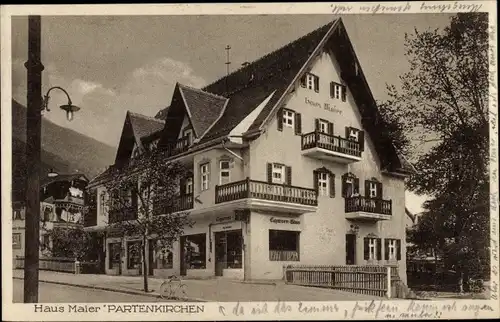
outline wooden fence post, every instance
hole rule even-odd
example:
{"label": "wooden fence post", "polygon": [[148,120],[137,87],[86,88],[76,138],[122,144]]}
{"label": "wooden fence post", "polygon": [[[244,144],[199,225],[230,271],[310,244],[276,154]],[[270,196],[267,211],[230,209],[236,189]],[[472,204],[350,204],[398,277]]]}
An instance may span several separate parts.
{"label": "wooden fence post", "polygon": [[391,287],[392,289],[391,282],[391,267],[387,266],[386,268],[387,280],[387,298],[390,299],[391,297]]}

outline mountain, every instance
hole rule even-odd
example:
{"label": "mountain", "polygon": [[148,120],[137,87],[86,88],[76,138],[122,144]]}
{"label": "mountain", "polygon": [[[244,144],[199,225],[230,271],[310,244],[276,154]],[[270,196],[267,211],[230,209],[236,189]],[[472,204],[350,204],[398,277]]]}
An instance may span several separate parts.
{"label": "mountain", "polygon": [[[42,175],[46,174],[50,169],[60,173],[68,173],[79,172],[85,174],[90,180],[101,172],[109,165],[113,163],[116,151],[116,149],[104,143],[67,128],[62,127],[42,118],[42,150],[41,154],[42,164]],[[25,155],[26,141],[26,107],[14,100],[12,102],[12,159],[13,191],[14,195],[22,199],[22,194],[26,172],[26,159]]]}

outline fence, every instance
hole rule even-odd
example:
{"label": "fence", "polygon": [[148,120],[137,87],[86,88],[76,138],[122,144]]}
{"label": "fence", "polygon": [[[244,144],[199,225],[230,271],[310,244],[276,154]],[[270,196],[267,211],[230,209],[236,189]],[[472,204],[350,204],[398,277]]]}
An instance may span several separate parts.
{"label": "fence", "polygon": [[[71,258],[64,258],[53,257],[49,258],[39,258],[39,270],[43,270],[54,271],[64,272],[75,273],[76,266],[75,264],[75,260]],[[16,257],[15,260],[15,268],[20,269],[24,268],[24,257]]]}
{"label": "fence", "polygon": [[397,267],[371,266],[319,266],[289,265],[284,267],[284,275],[286,283],[307,286],[323,287],[337,289],[361,294],[385,297],[403,297],[402,285],[397,272]]}

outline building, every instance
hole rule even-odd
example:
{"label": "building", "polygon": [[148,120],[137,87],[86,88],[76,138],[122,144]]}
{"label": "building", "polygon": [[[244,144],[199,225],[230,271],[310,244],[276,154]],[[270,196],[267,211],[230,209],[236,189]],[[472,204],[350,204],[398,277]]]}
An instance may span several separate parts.
{"label": "building", "polygon": [[[54,246],[46,232],[56,227],[65,228],[71,228],[83,225],[83,212],[85,188],[88,182],[88,178],[84,175],[79,173],[71,174],[59,174],[52,172],[46,177],[41,179],[40,204],[40,256],[51,256],[51,250]],[[25,207],[23,202],[15,202],[13,205],[13,258],[24,257],[25,253]]]}
{"label": "building", "polygon": [[[173,274],[184,276],[220,276],[238,279],[282,279],[284,264],[337,265],[387,265],[397,267],[402,280],[406,282],[405,199],[405,178],[415,170],[396,150],[387,135],[379,116],[377,107],[342,21],[338,19],[200,89],[179,84],[175,87],[169,107],[158,114],[156,119],[149,119],[128,113],[114,164],[130,158],[147,144],[170,147],[170,160],[178,160],[191,170],[192,176],[183,181],[186,200],[183,207],[195,222],[164,257],[151,245],[147,260],[153,264],[150,274],[165,276]],[[128,251],[135,239],[124,240],[107,236],[104,242],[107,274],[138,274],[137,257]],[[106,195],[102,184],[106,177],[105,172],[89,183],[97,202],[94,230],[102,229],[107,220],[104,202]]]}

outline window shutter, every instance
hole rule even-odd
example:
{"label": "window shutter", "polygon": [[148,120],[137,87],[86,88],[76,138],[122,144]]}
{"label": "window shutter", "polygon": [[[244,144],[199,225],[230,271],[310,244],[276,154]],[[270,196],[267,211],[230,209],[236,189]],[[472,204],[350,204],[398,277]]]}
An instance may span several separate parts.
{"label": "window shutter", "polygon": [[292,170],[290,166],[286,166],[285,168],[285,172],[286,182],[289,186],[290,185],[292,184]]}
{"label": "window shutter", "polygon": [[399,239],[397,240],[396,241],[396,248],[397,260],[401,260],[401,240]]}
{"label": "window shutter", "polygon": [[382,260],[382,247],[381,247],[382,245],[381,238],[377,238],[376,241],[376,246],[377,260]]}
{"label": "window shutter", "polygon": [[315,191],[318,192],[319,188],[318,179],[318,171],[314,170],[313,173],[313,186]]}
{"label": "window shutter", "polygon": [[385,256],[385,260],[389,260],[389,239],[384,239],[384,248]]}
{"label": "window shutter", "polygon": [[267,181],[270,183],[272,183],[272,167],[273,169],[272,163],[267,163]]}
{"label": "window shutter", "polygon": [[350,127],[345,127],[345,138],[347,138],[348,140],[350,133]]}
{"label": "window shutter", "polygon": [[360,151],[364,151],[364,131],[360,131],[358,135],[358,139],[359,143]]}
{"label": "window shutter", "polygon": [[302,131],[301,130],[301,114],[299,113],[295,113],[295,133],[296,135],[300,135]]}
{"label": "window shutter", "polygon": [[303,87],[306,87],[306,80],[307,74],[305,74],[301,77],[300,81],[300,85]]}
{"label": "window shutter", "polygon": [[341,177],[341,185],[342,197],[347,197],[347,184],[346,182],[347,176],[346,174]]}
{"label": "window shutter", "polygon": [[342,86],[342,90],[341,88],[342,94],[341,92],[342,97],[342,101],[344,102],[346,101],[347,91],[347,87],[343,85]]}
{"label": "window shutter", "polygon": [[383,190],[382,183],[377,183],[377,198],[382,199],[383,197]]}
{"label": "window shutter", "polygon": [[330,82],[330,97],[333,98],[334,96],[334,84],[335,84],[334,82]]}
{"label": "window shutter", "polygon": [[359,178],[354,178],[354,191],[358,193],[359,195],[360,193],[359,182]]}
{"label": "window shutter", "polygon": [[336,197],[335,196],[335,175],[331,173],[329,175],[330,196],[332,198]]}
{"label": "window shutter", "polygon": [[277,127],[278,131],[282,131],[283,129],[283,110],[281,107],[278,111],[277,118]]}
{"label": "window shutter", "polygon": [[369,198],[370,196],[370,181],[366,180],[365,181],[365,197]]}
{"label": "window shutter", "polygon": [[369,260],[369,238],[366,238],[365,236],[364,241],[364,260]]}
{"label": "window shutter", "polygon": [[319,77],[315,76],[314,77],[314,82],[315,88],[315,92],[319,92]]}
{"label": "window shutter", "polygon": [[334,127],[333,123],[329,122],[328,125],[328,134],[333,135],[334,133]]}
{"label": "window shutter", "polygon": [[315,121],[315,131],[318,131],[319,133],[320,129],[320,120],[316,118]]}

